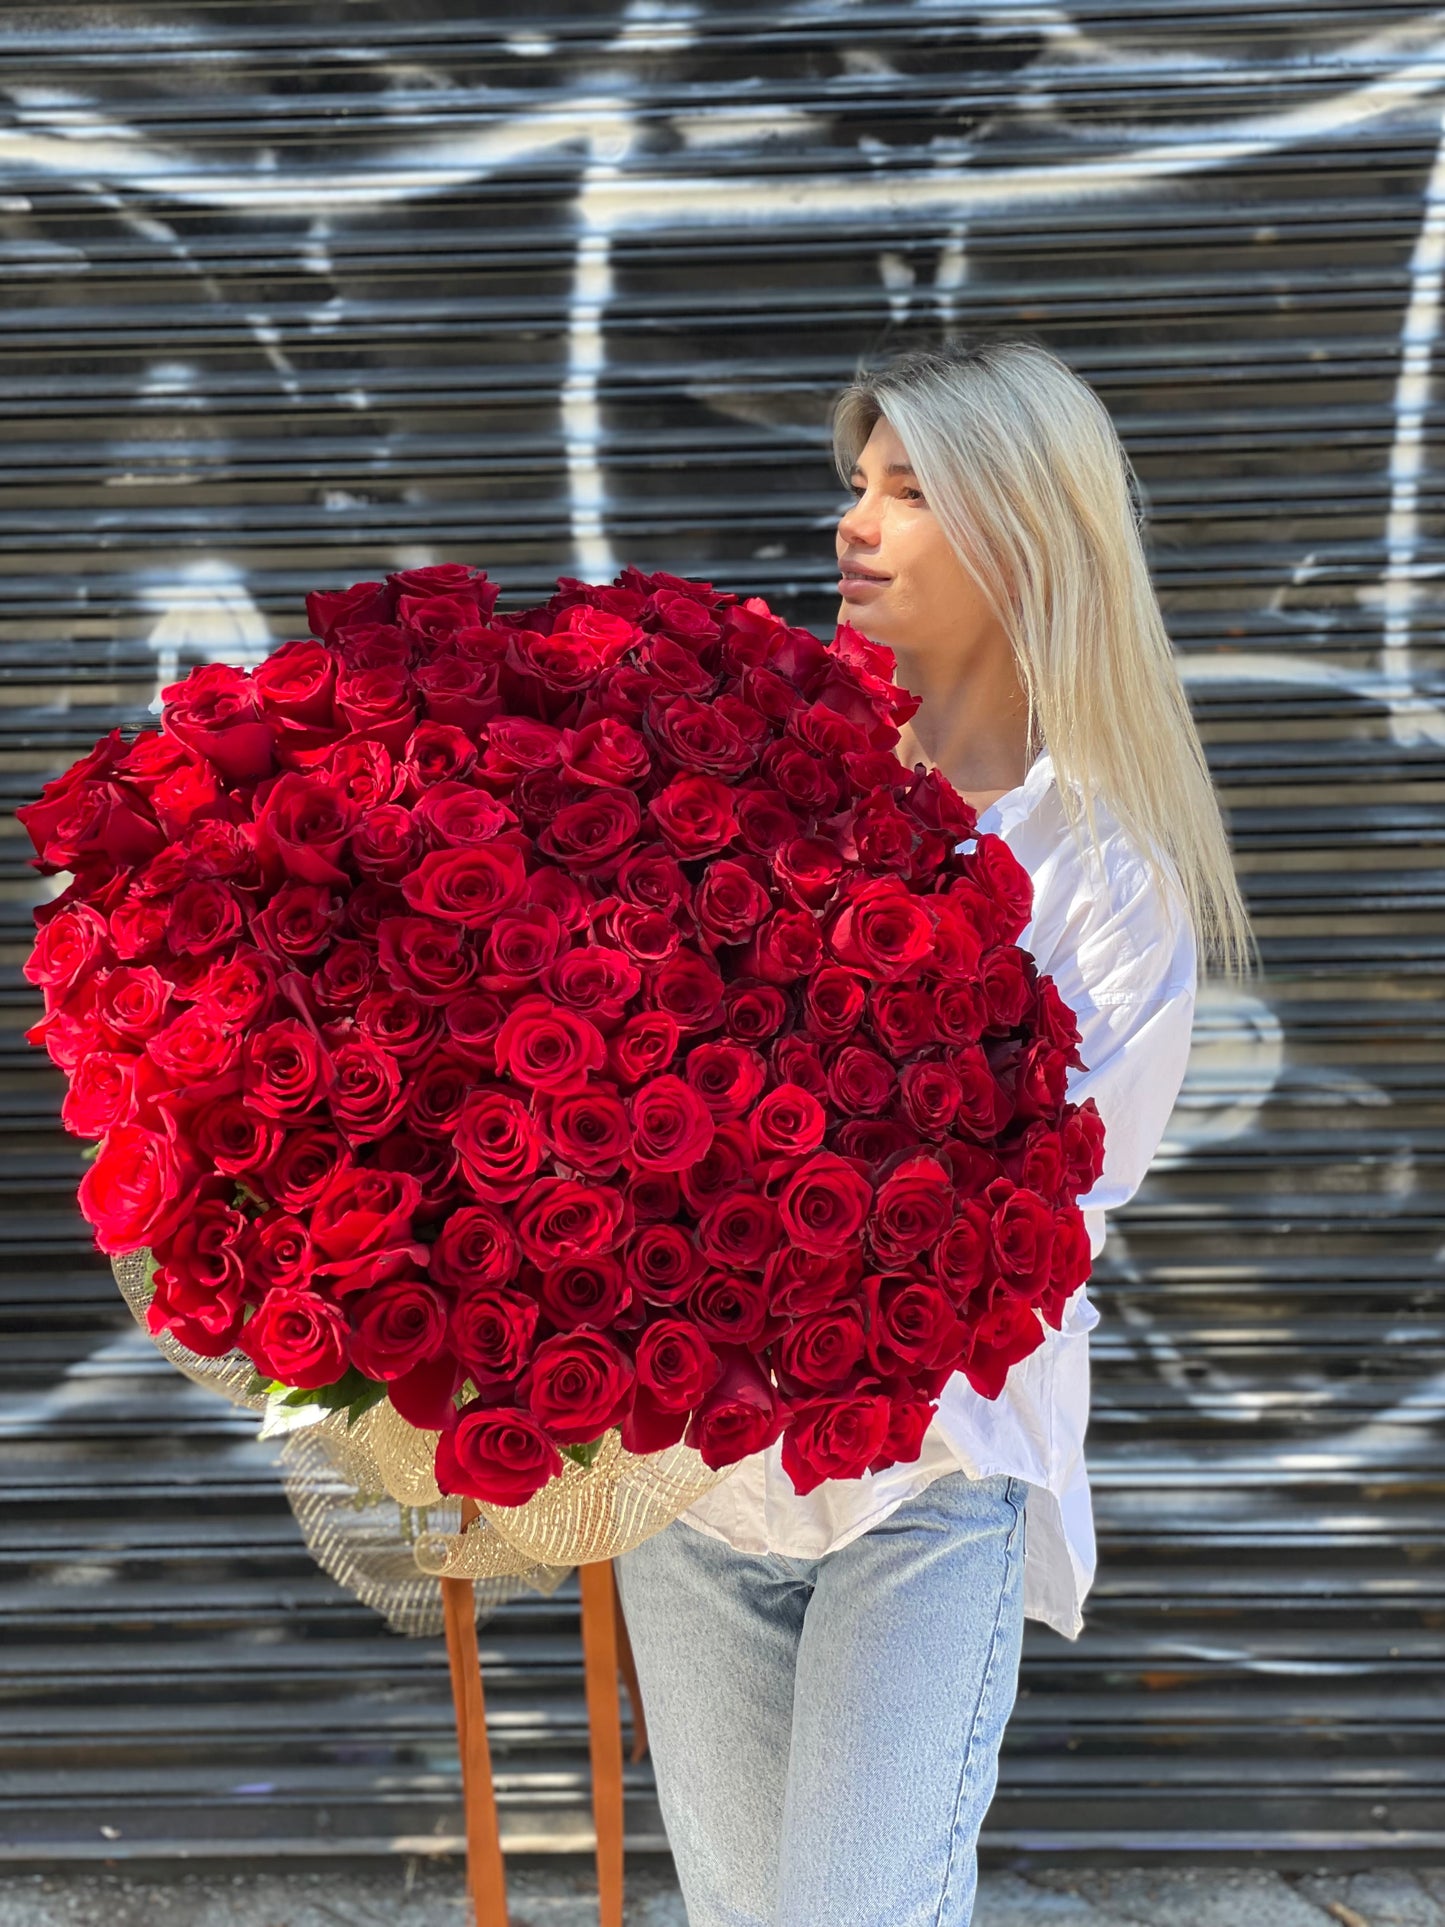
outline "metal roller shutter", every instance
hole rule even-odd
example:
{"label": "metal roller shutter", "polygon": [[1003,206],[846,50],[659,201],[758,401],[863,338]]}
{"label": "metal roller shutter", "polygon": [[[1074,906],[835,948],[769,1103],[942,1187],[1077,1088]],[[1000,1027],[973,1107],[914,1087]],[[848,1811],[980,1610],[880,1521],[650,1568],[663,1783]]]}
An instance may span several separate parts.
{"label": "metal roller shutter", "polygon": [[[961,328],[1030,332],[1061,351],[1107,400],[1147,486],[1155,574],[1220,786],[1272,979],[1259,999],[1202,993],[1192,1067],[1158,1162],[1100,1259],[1093,1456],[1103,1563],[1083,1640],[1033,1635],[988,1840],[1017,1850],[1438,1852],[1445,1842],[1441,1789],[1442,999],[1441,461],[1433,359],[1445,273],[1445,12],[1421,6],[1101,0],[1066,5],[596,6],[538,16],[436,4],[50,4],[0,13],[0,783],[12,808],[113,724],[141,725],[158,684],[205,659],[253,660],[299,627],[304,590],[442,558],[485,563],[514,607],[565,570],[601,579],[628,560],[763,593],[825,635],[836,491],[824,450],[828,400],[857,358]],[[58,1130],[59,1079],[20,1036],[40,1007],[20,974],[38,885],[7,817],[0,989],[4,1010],[0,1262],[6,1527],[0,1576],[0,1855],[335,1854],[457,1842],[459,1812],[441,1650],[395,1639],[312,1569],[249,1428],[170,1373],[131,1330],[73,1203],[79,1147]],[[587,1844],[580,1664],[569,1592],[501,1612],[483,1631],[509,1842],[567,1850]],[[634,1771],[631,1839],[661,1841],[647,1768]]]}

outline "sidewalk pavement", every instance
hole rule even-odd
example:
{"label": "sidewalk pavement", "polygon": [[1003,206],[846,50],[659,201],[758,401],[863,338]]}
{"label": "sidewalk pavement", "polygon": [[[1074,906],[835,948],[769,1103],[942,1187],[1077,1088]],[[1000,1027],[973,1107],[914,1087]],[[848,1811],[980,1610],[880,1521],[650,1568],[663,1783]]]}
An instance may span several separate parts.
{"label": "sidewalk pavement", "polygon": [[[1044,1868],[1026,1873],[985,1873],[972,1927],[1445,1927],[1445,1868],[1344,1874],[1243,1869],[1158,1867],[1114,1870]],[[468,1927],[460,1864],[411,1861],[372,1868],[253,1874],[192,1870],[154,1878],[121,1869],[34,1874],[0,1873],[0,1927]],[[510,1927],[597,1927],[594,1891],[586,1866],[515,1862],[509,1866]],[[681,1900],[667,1862],[633,1856],[627,1871],[627,1927],[687,1927]]]}

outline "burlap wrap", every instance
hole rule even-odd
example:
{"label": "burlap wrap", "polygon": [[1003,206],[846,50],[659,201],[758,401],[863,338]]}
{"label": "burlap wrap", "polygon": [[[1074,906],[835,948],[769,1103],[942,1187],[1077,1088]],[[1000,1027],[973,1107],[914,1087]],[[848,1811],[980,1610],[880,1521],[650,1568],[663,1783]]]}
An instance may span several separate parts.
{"label": "burlap wrap", "polygon": [[[412,1427],[385,1398],[348,1427],[346,1415],[308,1406],[288,1416],[278,1446],[286,1495],[317,1565],[404,1634],[433,1636],[443,1630],[439,1578],[464,1577],[474,1581],[480,1616],[527,1589],[551,1594],[574,1565],[611,1559],[661,1530],[724,1476],[684,1444],[645,1457],[626,1452],[614,1430],[588,1467],[564,1458],[564,1471],[523,1506],[481,1505],[481,1517],[463,1534],[459,1499],[440,1493],[432,1471],[437,1434]],[[151,1334],[144,1315],[153,1293],[151,1252],[143,1249],[113,1257],[112,1268],[128,1307],[159,1351],[185,1375],[247,1409],[266,1414],[268,1398],[248,1390],[254,1368],[239,1351],[214,1360],[195,1354],[168,1333]]]}

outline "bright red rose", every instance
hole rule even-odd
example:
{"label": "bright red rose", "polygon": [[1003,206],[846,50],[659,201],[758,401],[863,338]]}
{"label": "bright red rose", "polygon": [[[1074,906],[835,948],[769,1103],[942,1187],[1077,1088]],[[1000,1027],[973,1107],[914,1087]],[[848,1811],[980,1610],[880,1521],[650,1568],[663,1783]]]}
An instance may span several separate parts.
{"label": "bright red rose", "polygon": [[693,1415],[683,1441],[696,1450],[710,1468],[720,1470],[767,1448],[779,1437],[790,1412],[748,1351],[731,1347],[719,1354],[722,1360],[719,1377]]}
{"label": "bright red rose", "polygon": [[520,1262],[520,1251],[508,1217],[501,1207],[478,1203],[453,1210],[442,1227],[431,1250],[429,1275],[436,1284],[462,1290],[505,1284],[514,1277]]}
{"label": "bright red rose", "polygon": [[538,1177],[521,1196],[515,1208],[514,1221],[517,1238],[525,1258],[544,1268],[571,1258],[585,1258],[614,1249],[623,1231],[624,1199],[616,1189],[557,1177]]}
{"label": "bright red rose", "polygon": [[778,1370],[784,1379],[812,1391],[836,1389],[846,1384],[863,1360],[865,1337],[861,1311],[853,1304],[843,1304],[803,1317],[785,1331],[775,1346]]}
{"label": "bright red rose", "polygon": [[737,825],[733,810],[733,794],[726,784],[707,775],[681,775],[674,778],[648,806],[655,825],[678,857],[686,860],[713,855],[723,849],[736,833]]}
{"label": "bright red rose", "polygon": [[630,1157],[636,1165],[650,1170],[681,1171],[696,1163],[709,1149],[715,1133],[714,1116],[694,1089],[675,1075],[661,1075],[644,1084],[629,1100],[628,1107],[633,1136]]}
{"label": "bright red rose", "polygon": [[816,1399],[799,1406],[783,1435],[782,1462],[798,1494],[805,1495],[827,1480],[857,1478],[867,1471],[882,1449],[888,1435],[891,1412],[887,1396],[869,1392],[845,1398]]}
{"label": "bright red rose", "polygon": [[450,1341],[460,1361],[479,1386],[493,1391],[520,1378],[531,1358],[541,1311],[535,1299],[514,1290],[493,1285],[463,1291],[452,1307],[450,1315]]}
{"label": "bright red rose", "polygon": [[309,1290],[280,1287],[268,1291],[254,1314],[242,1328],[239,1344],[260,1373],[282,1384],[302,1389],[317,1389],[331,1384],[344,1375],[348,1364],[346,1315],[333,1303]]}
{"label": "bright red rose", "polygon": [[497,1067],[520,1083],[543,1092],[554,1093],[583,1088],[606,1061],[606,1047],[601,1034],[589,1019],[546,998],[528,996],[515,1004],[501,1026],[493,1043]]}
{"label": "bright red rose", "polygon": [[519,1196],[541,1166],[544,1155],[544,1142],[525,1104],[501,1089],[482,1089],[471,1095],[457,1122],[453,1140],[461,1162],[463,1176],[481,1199],[504,1203]]}
{"label": "bright red rose", "polygon": [[436,1459],[436,1479],[442,1492],[469,1496],[491,1505],[521,1506],[563,1470],[561,1456],[545,1432],[525,1411],[487,1406],[479,1399],[462,1408],[453,1424],[441,1432]]}
{"label": "bright red rose", "polygon": [[127,1122],[108,1130],[99,1151],[80,1181],[78,1196],[81,1213],[93,1227],[98,1249],[112,1255],[155,1244],[189,1206],[194,1171],[175,1137]]}
{"label": "bright red rose", "polygon": [[905,1160],[883,1181],[875,1195],[867,1232],[873,1251],[887,1267],[902,1264],[934,1244],[949,1226],[954,1214],[954,1192],[950,1177],[932,1157],[923,1156]]}
{"label": "bright red rose", "polygon": [[604,1334],[584,1328],[544,1340],[535,1349],[526,1383],[528,1405],[534,1417],[559,1444],[592,1442],[620,1421],[631,1399],[635,1380],[634,1366],[624,1352]]}

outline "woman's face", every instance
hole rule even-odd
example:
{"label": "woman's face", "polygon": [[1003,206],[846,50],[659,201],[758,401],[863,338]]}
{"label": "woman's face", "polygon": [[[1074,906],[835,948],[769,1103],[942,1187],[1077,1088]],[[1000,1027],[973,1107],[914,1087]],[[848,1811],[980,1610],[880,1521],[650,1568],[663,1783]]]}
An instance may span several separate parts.
{"label": "woman's face", "polygon": [[924,498],[901,439],[887,419],[879,418],[851,476],[855,500],[837,523],[836,550],[840,566],[838,622],[848,622],[869,638],[915,657],[946,650],[950,656],[968,655],[986,641],[1003,640],[1000,625],[978,582],[959,559]]}

